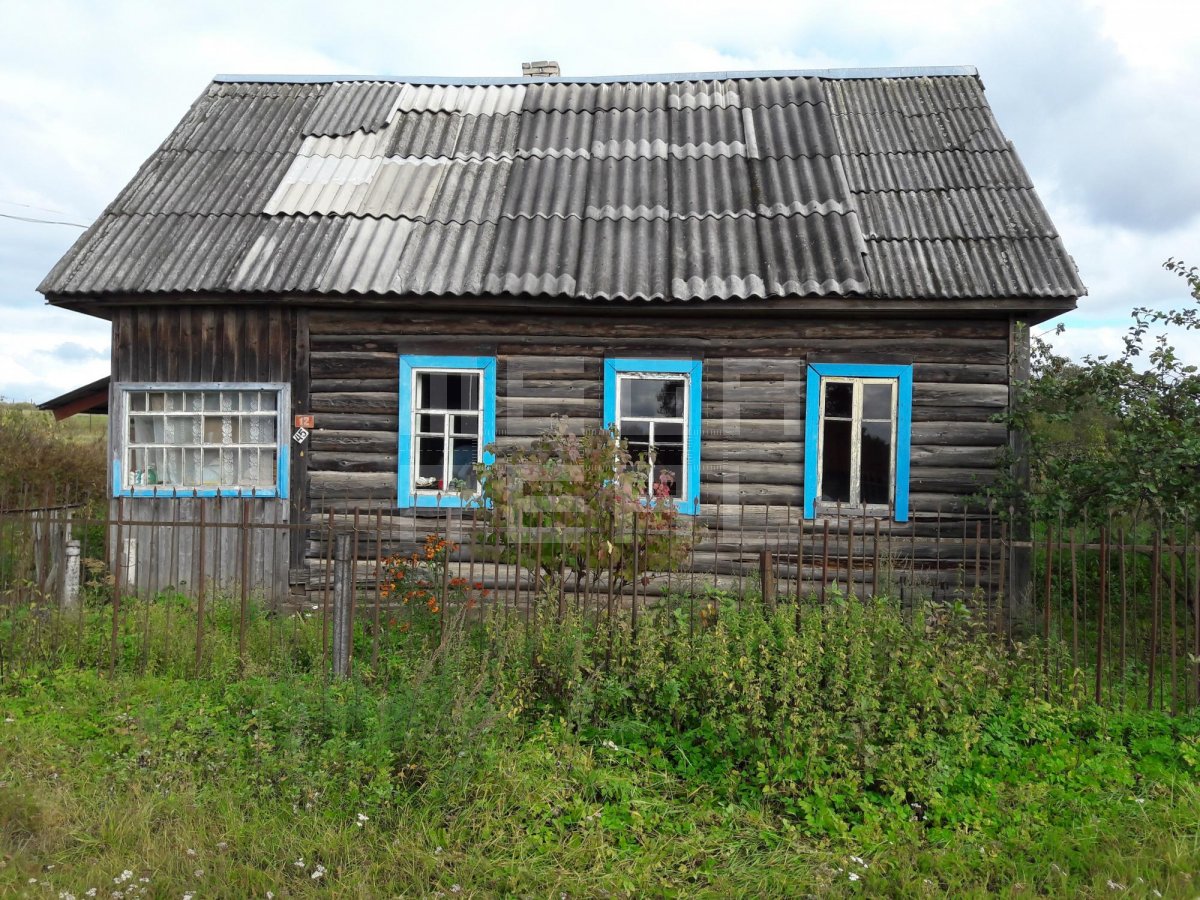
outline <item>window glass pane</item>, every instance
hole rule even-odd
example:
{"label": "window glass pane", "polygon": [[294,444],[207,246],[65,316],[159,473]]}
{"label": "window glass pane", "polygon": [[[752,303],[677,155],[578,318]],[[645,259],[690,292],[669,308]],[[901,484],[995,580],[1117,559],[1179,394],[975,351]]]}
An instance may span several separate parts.
{"label": "window glass pane", "polygon": [[173,445],[181,445],[193,443],[193,417],[176,416],[167,418],[165,424],[164,442]]}
{"label": "window glass pane", "polygon": [[478,373],[428,372],[418,374],[418,409],[437,409],[474,410],[479,408],[479,385],[480,377]]}
{"label": "window glass pane", "polygon": [[893,382],[863,383],[863,408],[862,415],[864,419],[890,421],[892,417],[893,406],[892,402]]}
{"label": "window glass pane", "polygon": [[823,500],[849,502],[850,498],[851,446],[851,423],[847,421],[828,420],[823,423],[822,474],[820,495]]}
{"label": "window glass pane", "polygon": [[478,444],[476,438],[454,438],[451,465],[451,480],[463,483],[457,486],[468,491],[474,491],[476,484],[474,466],[478,458]]}
{"label": "window glass pane", "polygon": [[173,392],[165,395],[166,401],[166,410],[172,412],[179,412],[185,410],[184,402],[185,398],[183,392]]}
{"label": "window glass pane", "polygon": [[471,416],[455,415],[453,419],[452,427],[455,434],[462,435],[477,436],[479,433],[479,416]]}
{"label": "window glass pane", "polygon": [[219,451],[216,449],[207,448],[203,450],[201,466],[201,484],[211,486],[218,485],[220,477],[220,462]]}
{"label": "window glass pane", "polygon": [[259,408],[264,411],[273,411],[277,409],[276,399],[276,395],[274,391],[260,392]]}
{"label": "window glass pane", "polygon": [[682,447],[683,437],[683,424],[676,422],[659,422],[655,424],[655,444],[659,446],[666,444],[674,444]]}
{"label": "window glass pane", "polygon": [[128,395],[128,408],[130,412],[145,411],[147,402],[145,392],[130,392]]}
{"label": "window glass pane", "polygon": [[205,411],[218,411],[220,408],[220,398],[218,392],[213,391],[203,393],[203,402]]}
{"label": "window glass pane", "polygon": [[862,426],[860,460],[860,477],[861,499],[863,503],[887,504],[890,500],[891,464],[891,424],[887,422],[864,422]]}
{"label": "window glass pane", "polygon": [[422,433],[442,434],[444,429],[444,415],[438,414],[420,414],[418,417],[418,431]]}
{"label": "window glass pane", "polygon": [[264,449],[259,452],[259,475],[258,486],[266,488],[274,487],[276,483],[277,455],[277,449]]}
{"label": "window glass pane", "polygon": [[205,416],[203,424],[203,440],[205,444],[214,445],[222,445],[232,443],[233,439],[233,424],[231,418],[218,416]]}
{"label": "window glass pane", "polygon": [[652,474],[652,491],[657,494],[660,485],[665,487],[668,496],[678,497],[684,481],[684,464],[682,443],[667,443],[657,442],[657,431],[654,457],[655,464]]}
{"label": "window glass pane", "polygon": [[825,408],[824,413],[826,417],[848,418],[852,417],[853,403],[853,384],[841,382],[825,381]]}
{"label": "window glass pane", "polygon": [[231,448],[220,450],[220,463],[221,467],[220,472],[220,482],[222,486],[237,486],[237,451]]}
{"label": "window glass pane", "polygon": [[259,396],[258,392],[242,392],[240,399],[240,407],[242,411],[249,411],[251,412],[259,410]]}
{"label": "window glass pane", "polygon": [[275,417],[251,416],[243,419],[243,443],[264,444],[277,444],[276,429],[276,421]]}
{"label": "window glass pane", "polygon": [[631,457],[635,462],[647,457],[649,449],[650,424],[645,422],[629,421],[621,421],[620,426],[620,435],[627,443]]}
{"label": "window glass pane", "polygon": [[621,380],[621,415],[652,418],[677,418],[683,416],[684,388],[684,379],[626,378]]}
{"label": "window glass pane", "polygon": [[160,440],[162,432],[162,420],[161,416],[145,415],[135,415],[130,417],[129,438],[131,443],[138,444],[154,443]]}
{"label": "window glass pane", "polygon": [[417,465],[415,487],[419,489],[434,490],[445,490],[444,479],[445,445],[443,437],[418,437],[417,442]]}

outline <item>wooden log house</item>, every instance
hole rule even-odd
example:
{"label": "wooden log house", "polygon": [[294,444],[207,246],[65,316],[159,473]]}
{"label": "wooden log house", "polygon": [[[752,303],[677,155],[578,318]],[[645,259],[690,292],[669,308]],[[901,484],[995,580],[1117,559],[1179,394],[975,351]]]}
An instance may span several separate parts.
{"label": "wooden log house", "polygon": [[[1006,408],[1027,363],[1027,327],[1071,309],[1085,290],[1016,153],[1000,131],[973,68],[933,68],[516,79],[219,77],[39,287],[51,303],[112,321],[111,474],[114,509],[129,521],[305,523],[352,509],[394,512],[470,503],[473,462],[541,434],[558,415],[573,428],[616,424],[637,452],[654,454],[656,471],[683,511],[711,524],[722,507],[818,522],[834,513],[870,516],[911,531],[962,515],[1013,437],[991,418]],[[261,585],[300,582],[325,550],[296,530],[251,564]],[[233,531],[202,549],[184,532],[165,554],[241,555]]]}

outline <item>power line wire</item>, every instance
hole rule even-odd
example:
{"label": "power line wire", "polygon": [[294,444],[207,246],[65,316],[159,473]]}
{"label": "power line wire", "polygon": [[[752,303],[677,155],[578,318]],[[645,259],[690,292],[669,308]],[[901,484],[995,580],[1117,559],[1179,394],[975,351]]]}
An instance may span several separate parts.
{"label": "power line wire", "polygon": [[22,216],[0,212],[0,217],[11,219],[24,222],[34,223],[63,225],[85,229],[89,226],[64,220],[54,220]]}

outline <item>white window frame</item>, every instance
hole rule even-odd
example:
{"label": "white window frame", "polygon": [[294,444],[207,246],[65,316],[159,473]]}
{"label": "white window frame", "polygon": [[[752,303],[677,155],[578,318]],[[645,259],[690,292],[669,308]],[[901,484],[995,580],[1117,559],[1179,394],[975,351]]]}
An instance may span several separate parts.
{"label": "white window frame", "polygon": [[[287,498],[289,494],[290,436],[287,421],[291,406],[289,384],[274,382],[122,382],[114,385],[114,414],[111,483],[113,497],[209,497],[222,496]],[[275,410],[254,412],[258,417],[271,413],[275,416],[275,441],[255,445],[211,443],[203,440],[186,444],[138,444],[139,449],[201,449],[201,457],[205,449],[242,449],[248,447],[273,448],[275,452],[275,478],[272,486],[203,484],[192,485],[140,483],[127,468],[133,446],[130,439],[130,416],[137,413],[130,409],[130,395],[141,392],[172,394],[184,393],[255,392],[275,393]],[[242,411],[202,410],[182,410],[176,413],[179,419],[217,414],[225,418],[242,418]]]}
{"label": "white window frame", "polygon": [[[819,419],[820,427],[817,468],[817,499],[819,503],[827,504],[839,502],[821,499],[824,493],[825,424],[828,419],[826,409],[827,386],[831,384],[851,384],[852,394],[850,457],[850,499],[842,502],[848,507],[859,508],[864,506],[861,500],[861,432],[863,421],[863,407],[864,385],[885,384],[891,389],[890,415],[889,472],[889,496],[886,503],[864,504],[868,511],[882,511],[891,508],[894,503],[896,487],[896,461],[899,383],[897,378],[875,377],[829,376],[822,379]],[[848,421],[843,417],[833,417],[833,421]],[[867,419],[868,422],[883,422],[879,419]]]}
{"label": "white window frame", "polygon": [[[697,514],[699,510],[700,478],[702,364],[700,360],[682,359],[623,359],[611,358],[605,360],[604,379],[604,420],[606,425],[615,428],[619,435],[621,422],[620,405],[622,385],[635,380],[682,380],[684,384],[683,416],[678,418],[630,416],[628,421],[665,422],[680,422],[682,426],[683,460],[682,471],[677,474],[677,491],[673,501],[677,510],[685,514]],[[648,499],[653,499],[654,484],[647,484]]]}
{"label": "white window frame", "polygon": [[905,364],[813,363],[807,365],[805,428],[805,472],[804,491],[805,517],[810,519],[819,514],[828,514],[838,507],[838,501],[820,500],[824,473],[825,387],[829,382],[855,384],[852,404],[851,435],[860,435],[862,418],[862,384],[890,382],[892,386],[892,420],[890,469],[890,498],[888,504],[861,504],[861,497],[861,449],[857,440],[851,440],[851,502],[842,502],[841,509],[851,512],[857,511],[875,515],[888,515],[898,522],[909,521],[909,505],[913,387],[913,366]]}
{"label": "white window frame", "polygon": [[[486,449],[495,442],[496,361],[494,357],[456,357],[401,355],[400,360],[400,424],[398,466],[398,508],[425,507],[455,507],[467,505],[478,500],[481,489],[479,485],[469,495],[451,491],[449,478],[443,477],[443,488],[418,486],[416,481],[419,468],[418,455],[418,416],[423,413],[443,415],[442,438],[448,449],[443,461],[443,475],[449,477],[453,455],[451,415],[477,415],[479,420],[475,458],[485,465],[494,461],[494,456]],[[473,374],[479,377],[478,408],[473,410],[418,409],[419,375],[428,373]]]}

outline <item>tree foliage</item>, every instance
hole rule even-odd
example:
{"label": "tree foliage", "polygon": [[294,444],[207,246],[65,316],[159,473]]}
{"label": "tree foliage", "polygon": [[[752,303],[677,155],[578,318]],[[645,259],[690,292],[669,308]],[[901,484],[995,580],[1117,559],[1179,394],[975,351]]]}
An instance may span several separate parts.
{"label": "tree foliage", "polygon": [[85,503],[103,498],[106,484],[105,443],[102,432],[94,435],[81,434],[53,421],[49,415],[27,407],[0,403],[0,497],[18,505],[44,503],[46,498],[55,503],[67,500]]}
{"label": "tree foliage", "polygon": [[[1114,510],[1119,513],[1200,517],[1200,378],[1196,366],[1184,363],[1162,327],[1169,326],[1189,333],[1200,332],[1200,272],[1172,258],[1163,266],[1187,281],[1190,304],[1166,311],[1135,307],[1121,354],[1088,356],[1076,363],[1054,352],[1048,343],[1036,337],[1031,339],[1031,380],[1022,386],[1017,401],[1005,418],[1010,427],[1027,434],[1031,482],[1027,500],[1033,513],[1060,515],[1072,521],[1086,514],[1101,518]],[[1021,487],[1009,480],[1009,491]]]}
{"label": "tree foliage", "polygon": [[645,584],[652,575],[677,568],[691,550],[691,521],[682,519],[664,484],[657,486],[653,500],[648,496],[649,463],[633,459],[625,443],[612,430],[588,429],[582,434],[572,434],[560,420],[551,430],[534,440],[531,447],[500,450],[494,464],[480,467],[482,496],[491,508],[486,542],[498,549],[504,562],[520,562],[527,571],[539,567],[543,583],[563,581],[582,590],[597,590],[611,577],[615,592],[635,581]]}

